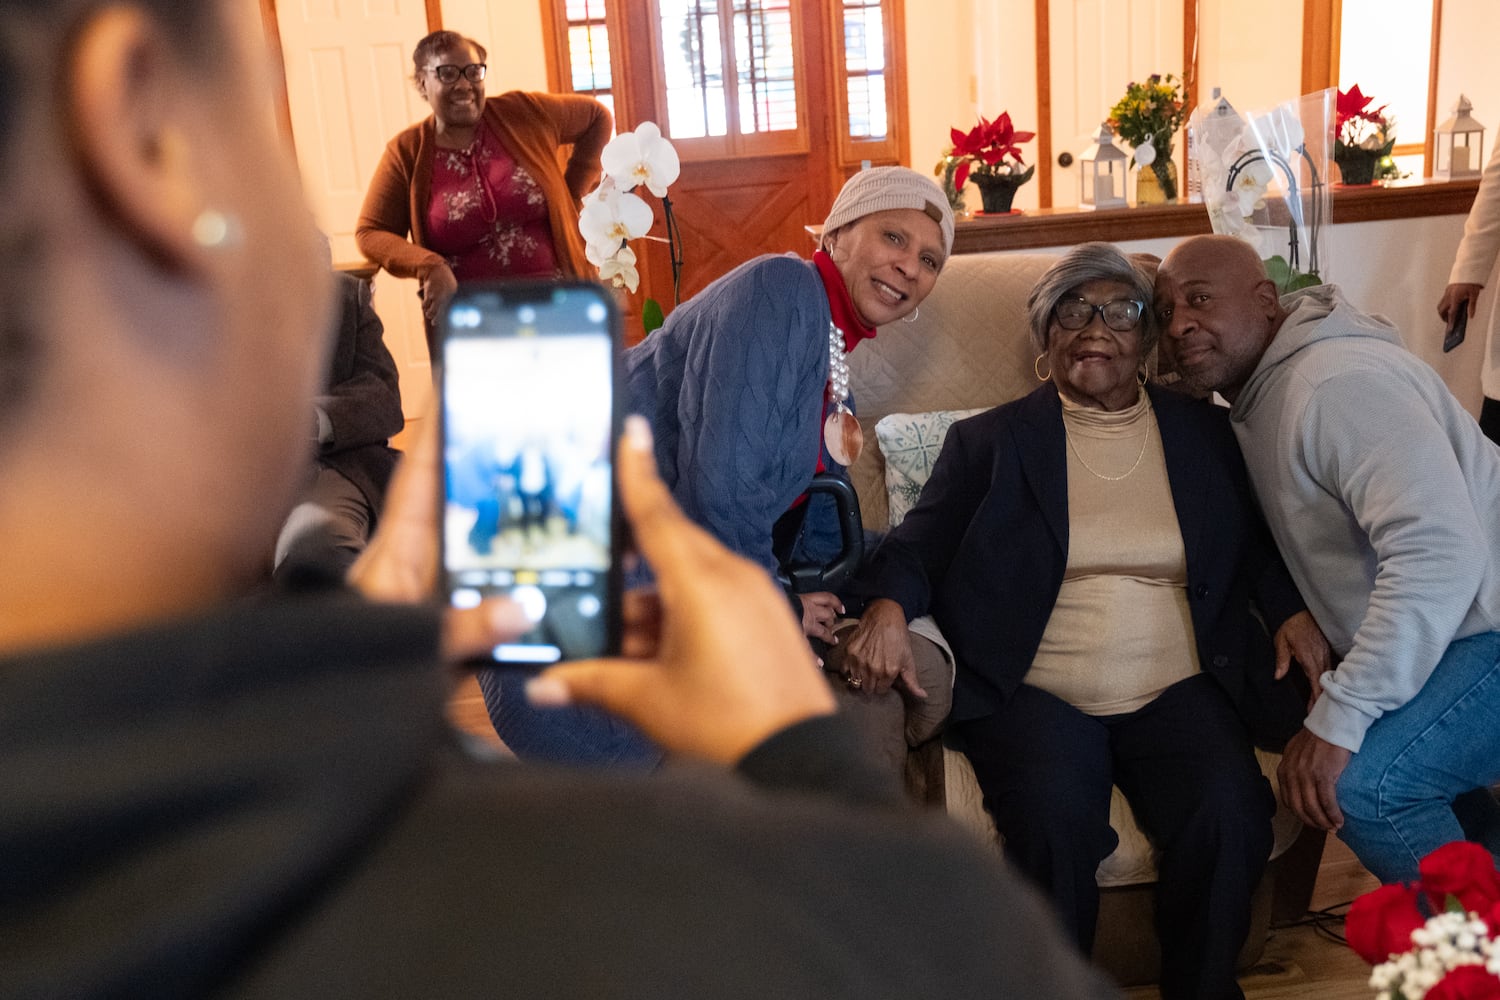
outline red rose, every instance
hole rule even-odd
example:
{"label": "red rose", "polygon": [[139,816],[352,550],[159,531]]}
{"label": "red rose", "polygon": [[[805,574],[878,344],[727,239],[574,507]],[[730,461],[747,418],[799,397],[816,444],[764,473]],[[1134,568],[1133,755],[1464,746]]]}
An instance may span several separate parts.
{"label": "red rose", "polygon": [[1488,973],[1483,966],[1468,965],[1449,971],[1426,995],[1427,1000],[1500,1000],[1500,979]]}
{"label": "red rose", "polygon": [[1414,886],[1407,884],[1390,884],[1367,893],[1355,900],[1347,914],[1345,930],[1348,945],[1367,962],[1376,965],[1386,961],[1391,955],[1409,950],[1411,933],[1426,923],[1418,907],[1418,894]]}
{"label": "red rose", "polygon": [[1466,911],[1484,913],[1500,899],[1500,874],[1496,870],[1494,859],[1487,849],[1474,843],[1459,840],[1439,847],[1422,860],[1419,867],[1422,886],[1429,894],[1435,908],[1440,911],[1446,908],[1447,896],[1455,896]]}

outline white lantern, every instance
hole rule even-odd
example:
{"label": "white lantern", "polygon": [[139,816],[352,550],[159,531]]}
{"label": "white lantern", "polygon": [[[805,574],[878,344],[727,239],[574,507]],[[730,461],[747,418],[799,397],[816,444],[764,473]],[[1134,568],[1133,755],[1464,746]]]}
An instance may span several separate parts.
{"label": "white lantern", "polygon": [[1101,124],[1098,134],[1091,145],[1080,156],[1080,209],[1091,210],[1127,207],[1125,198],[1128,156],[1113,143],[1114,135],[1106,122]]}
{"label": "white lantern", "polygon": [[1461,93],[1452,115],[1434,129],[1434,178],[1444,180],[1479,176],[1484,166],[1483,147],[1484,127],[1472,117],[1472,103]]}

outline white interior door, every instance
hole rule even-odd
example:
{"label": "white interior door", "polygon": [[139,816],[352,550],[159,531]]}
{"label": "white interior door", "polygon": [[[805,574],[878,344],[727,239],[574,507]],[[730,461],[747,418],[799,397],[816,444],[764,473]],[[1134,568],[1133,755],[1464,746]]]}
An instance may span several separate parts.
{"label": "white interior door", "polygon": [[[359,261],[353,233],[370,175],[391,136],[430,112],[411,84],[410,54],[416,42],[428,32],[424,0],[278,0],[276,5],[294,140],[306,190],[320,225],[331,239],[335,261]],[[415,282],[395,279],[383,272],[376,278],[374,302],[385,326],[385,338],[400,370],[403,405],[409,417],[425,416],[431,405],[431,376]]]}
{"label": "white interior door", "polygon": [[[1061,207],[1077,206],[1080,189],[1078,155],[1087,148],[1110,109],[1124,93],[1128,84],[1157,72],[1183,78],[1183,0],[1049,0],[1051,125],[1052,137],[1053,205]],[[1183,138],[1179,132],[1174,156],[1181,163]],[[1071,153],[1066,168],[1057,161],[1062,153]]]}

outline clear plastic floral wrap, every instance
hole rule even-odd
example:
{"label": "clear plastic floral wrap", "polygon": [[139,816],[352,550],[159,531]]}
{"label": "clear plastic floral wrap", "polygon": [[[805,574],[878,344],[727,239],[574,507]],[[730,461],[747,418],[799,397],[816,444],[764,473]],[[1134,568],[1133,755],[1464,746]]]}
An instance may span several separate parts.
{"label": "clear plastic floral wrap", "polygon": [[1328,90],[1302,96],[1262,112],[1241,115],[1224,105],[1197,108],[1190,119],[1191,148],[1213,231],[1243,239],[1255,248],[1283,293],[1330,280],[1325,233],[1330,214],[1329,169],[1337,91]]}

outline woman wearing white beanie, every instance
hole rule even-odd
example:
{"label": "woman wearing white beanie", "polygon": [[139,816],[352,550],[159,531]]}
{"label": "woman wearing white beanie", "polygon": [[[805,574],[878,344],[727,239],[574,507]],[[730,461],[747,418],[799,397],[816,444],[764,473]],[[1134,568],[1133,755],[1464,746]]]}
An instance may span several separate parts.
{"label": "woman wearing white beanie", "polygon": [[[786,565],[826,562],[840,551],[840,527],[832,499],[822,494],[806,496],[817,472],[844,473],[860,446],[844,356],[881,326],[910,317],[932,289],[952,248],[954,221],[947,199],[934,181],[906,167],[878,167],[856,174],[844,185],[825,221],[819,248],[810,262],[792,255],[762,256],[743,264],[673,310],[663,327],[625,354],[627,404],[651,420],[661,474],[685,512],[722,542],[778,577]],[[497,728],[509,747],[522,756],[601,760],[632,759],[639,748],[610,728],[542,718],[496,689],[485,691]],[[828,643],[843,604],[830,592],[797,593],[787,593],[809,639]]]}

